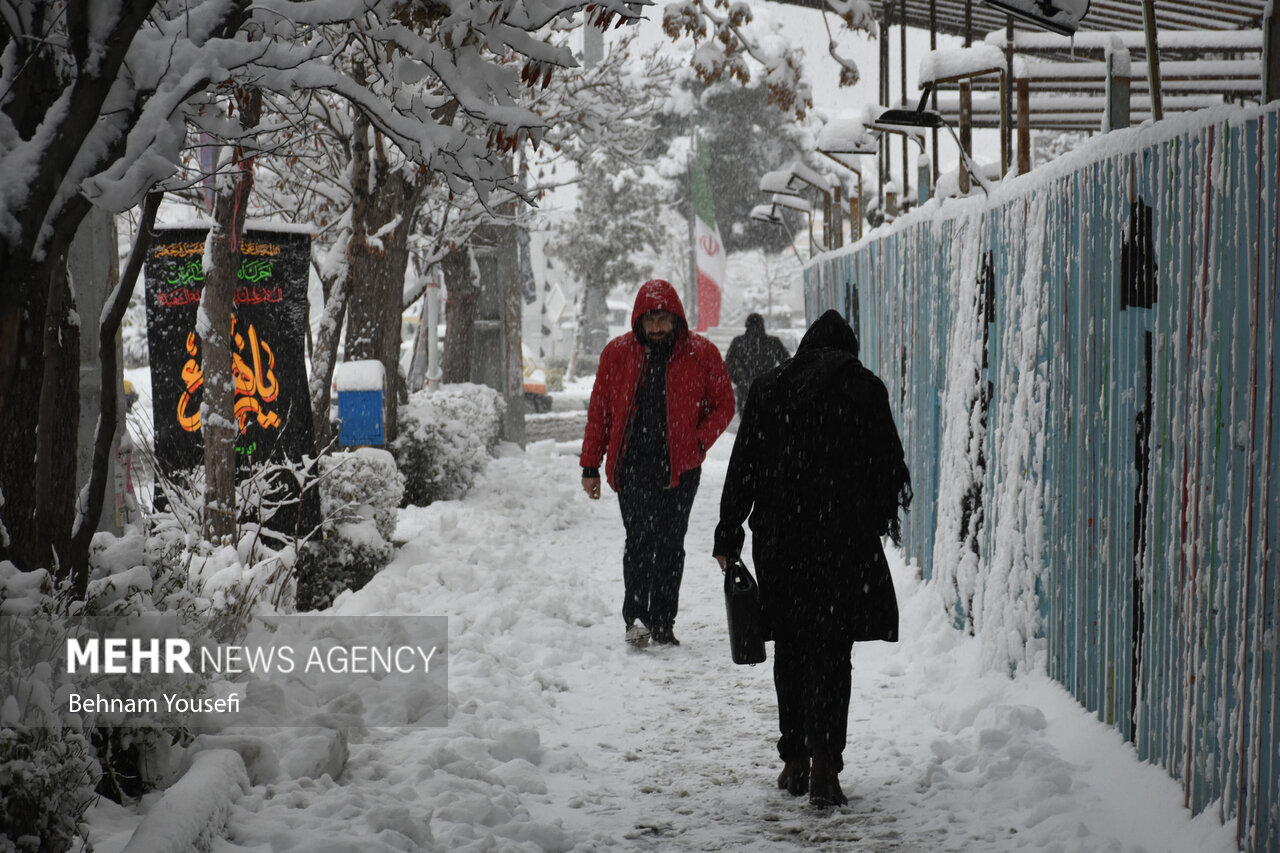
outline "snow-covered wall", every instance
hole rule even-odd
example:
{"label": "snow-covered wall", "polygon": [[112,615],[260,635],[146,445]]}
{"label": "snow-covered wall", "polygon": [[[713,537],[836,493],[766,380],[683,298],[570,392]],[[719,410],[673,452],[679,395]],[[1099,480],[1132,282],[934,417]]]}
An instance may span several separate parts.
{"label": "snow-covered wall", "polygon": [[1054,162],[1000,185],[990,196],[930,203],[847,249],[819,256],[804,269],[807,318],[836,307],[856,324],[865,361],[889,386],[911,467],[916,494],[903,542],[956,620],[979,635],[992,668],[1043,666],[1081,701],[1182,782],[1195,812],[1211,806],[1238,828],[1242,847],[1253,852],[1280,848],[1280,740],[1276,735],[1280,682],[1276,677],[1280,624],[1280,379],[1277,375],[1280,220],[1278,109],[1221,108],[1101,136]]}

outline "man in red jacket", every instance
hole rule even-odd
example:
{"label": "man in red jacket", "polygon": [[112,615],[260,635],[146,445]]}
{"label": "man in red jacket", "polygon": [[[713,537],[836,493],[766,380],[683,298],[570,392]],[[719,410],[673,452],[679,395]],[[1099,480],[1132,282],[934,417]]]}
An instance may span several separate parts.
{"label": "man in red jacket", "polygon": [[583,487],[592,500],[601,497],[600,464],[606,460],[606,480],[617,493],[626,534],[623,564],[625,595],[623,609],[627,643],[642,647],[649,643],[679,645],[673,631],[684,564],[684,539],[705,453],[730,423],[735,412],[731,379],[718,350],[709,340],[690,331],[677,292],[667,281],[654,279],[645,283],[637,295],[632,316],[632,331],[611,340],[602,351],[590,402],[580,461]]}

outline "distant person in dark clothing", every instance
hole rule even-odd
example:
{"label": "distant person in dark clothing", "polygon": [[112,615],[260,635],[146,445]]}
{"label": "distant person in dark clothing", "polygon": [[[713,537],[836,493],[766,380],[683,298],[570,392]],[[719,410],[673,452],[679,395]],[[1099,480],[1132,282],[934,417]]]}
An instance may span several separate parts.
{"label": "distant person in dark clothing", "polygon": [[632,331],[611,340],[602,351],[590,400],[580,461],[583,487],[592,500],[601,495],[600,465],[607,455],[606,480],[617,492],[626,535],[623,563],[625,593],[623,611],[627,642],[637,647],[655,644],[679,645],[673,631],[684,564],[684,540],[705,454],[733,418],[733,391],[727,371],[717,348],[707,339],[690,331],[677,293],[667,281],[651,279],[639,290],[632,313]]}
{"label": "distant person in dark clothing", "polygon": [[733,339],[727,352],[726,364],[735,389],[736,411],[741,416],[750,385],[756,377],[786,361],[791,356],[784,345],[777,337],[766,335],[764,318],[759,313],[752,313],[746,318],[744,334]]}
{"label": "distant person in dark clothing", "polygon": [[808,792],[812,803],[826,805],[847,803],[838,781],[845,741],[851,685],[851,652],[854,641],[898,640],[898,607],[880,537],[887,535],[900,543],[899,511],[911,503],[910,479],[884,384],[859,362],[857,336],[837,311],[828,311],[806,332],[793,359],[757,378],[750,390],[726,476],[713,552],[721,566],[740,554],[745,538],[743,523],[749,519],[767,636],[774,640],[774,673],[781,736],[777,745],[784,765],[777,784],[796,796]]}

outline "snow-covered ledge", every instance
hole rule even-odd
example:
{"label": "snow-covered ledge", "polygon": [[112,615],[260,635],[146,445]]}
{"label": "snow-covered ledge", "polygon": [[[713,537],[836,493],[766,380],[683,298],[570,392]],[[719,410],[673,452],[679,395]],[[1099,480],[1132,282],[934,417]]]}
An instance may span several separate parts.
{"label": "snow-covered ledge", "polygon": [[231,749],[214,749],[198,754],[187,772],[164,793],[143,819],[121,853],[185,853],[209,850],[214,838],[219,836],[225,825],[231,806],[250,785],[242,757]]}
{"label": "snow-covered ledge", "polygon": [[[1003,51],[994,45],[980,43],[968,47],[930,50],[921,60],[919,70],[919,86],[952,82],[967,78],[1006,72],[1006,58]],[[1023,76],[1024,63],[1021,57],[1014,57],[1014,77]]]}

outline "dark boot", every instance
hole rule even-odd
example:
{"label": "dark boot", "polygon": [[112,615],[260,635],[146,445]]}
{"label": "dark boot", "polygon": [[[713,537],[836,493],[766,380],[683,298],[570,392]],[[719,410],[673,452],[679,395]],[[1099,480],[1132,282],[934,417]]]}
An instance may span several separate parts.
{"label": "dark boot", "polygon": [[839,785],[838,774],[832,759],[826,752],[814,751],[812,758],[812,763],[810,772],[809,797],[810,804],[819,807],[825,807],[833,805],[845,805],[848,801]]}
{"label": "dark boot", "polygon": [[665,626],[655,625],[652,629],[651,638],[653,643],[659,645],[668,645],[679,646],[680,642],[675,636],[670,626]]}
{"label": "dark boot", "polygon": [[799,796],[808,792],[810,771],[808,759],[796,759],[785,762],[784,767],[779,776],[777,782],[778,788],[787,790],[792,796]]}

